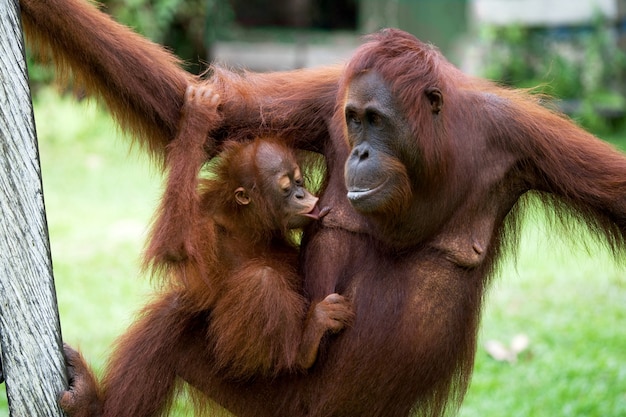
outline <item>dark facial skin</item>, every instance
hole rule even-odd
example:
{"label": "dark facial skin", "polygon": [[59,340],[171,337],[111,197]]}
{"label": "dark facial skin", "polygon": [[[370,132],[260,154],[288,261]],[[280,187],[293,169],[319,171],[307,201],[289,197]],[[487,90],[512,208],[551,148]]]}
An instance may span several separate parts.
{"label": "dark facial skin", "polygon": [[268,198],[276,204],[282,217],[286,222],[288,228],[301,228],[313,220],[317,220],[328,211],[320,211],[317,205],[318,198],[312,195],[303,185],[303,178],[299,166],[290,154],[286,154],[282,149],[271,143],[263,143],[258,149],[256,157],[259,170],[265,177],[264,183]]}
{"label": "dark facial skin", "polygon": [[348,193],[347,197],[355,209],[363,213],[382,213],[389,210],[389,202],[404,202],[407,198],[406,194],[410,192],[409,180],[405,166],[397,157],[401,152],[401,143],[412,143],[406,121],[399,115],[403,114],[397,107],[390,92],[381,77],[371,71],[358,76],[351,82],[344,107],[347,130],[347,138],[352,149],[345,166],[345,181]]}

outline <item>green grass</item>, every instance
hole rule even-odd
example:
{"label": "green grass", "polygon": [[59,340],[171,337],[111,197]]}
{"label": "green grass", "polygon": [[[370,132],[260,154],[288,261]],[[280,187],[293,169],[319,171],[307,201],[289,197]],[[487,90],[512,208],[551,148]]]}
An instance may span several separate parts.
{"label": "green grass", "polygon": [[[149,288],[148,281],[140,276],[138,266],[146,228],[159,195],[160,177],[137,153],[129,153],[128,141],[118,135],[113,123],[92,105],[78,104],[69,99],[60,100],[51,91],[44,91],[35,104],[35,113],[39,142],[45,200],[62,331],[64,340],[83,351],[88,359],[99,369],[103,366],[111,343],[131,321],[133,312],[140,307]],[[8,415],[5,398],[0,407],[0,415]]]}
{"label": "green grass", "polygon": [[[545,219],[538,216],[527,221],[517,261],[507,260],[497,275],[486,299],[475,371],[469,393],[460,412],[461,417],[562,416],[626,416],[626,268],[617,266],[605,250],[592,243],[587,250],[571,240],[588,240],[586,234],[569,239],[546,227]],[[126,327],[150,290],[149,282],[139,271],[140,256],[146,229],[159,197],[161,175],[137,152],[128,153],[128,139],[118,135],[114,126],[103,113],[90,106],[44,92],[36,104],[36,117],[42,163],[44,188],[61,322],[64,340],[81,350],[98,370],[103,366],[112,342]],[[489,357],[482,346],[489,338],[506,342],[520,332],[530,337],[530,347],[515,364],[497,362]],[[0,399],[0,416],[8,415],[6,399]]]}
{"label": "green grass", "polygon": [[[626,416],[626,268],[617,266],[607,251],[593,244],[586,250],[563,236],[551,235],[544,217],[526,225],[517,262],[508,261],[497,276],[488,295],[483,317],[474,375],[470,389],[460,413],[461,417],[496,416],[518,417],[535,416]],[[507,343],[518,333],[526,334],[530,340],[529,350],[521,354],[516,363],[497,362],[487,355],[484,345],[487,340],[497,340]]]}

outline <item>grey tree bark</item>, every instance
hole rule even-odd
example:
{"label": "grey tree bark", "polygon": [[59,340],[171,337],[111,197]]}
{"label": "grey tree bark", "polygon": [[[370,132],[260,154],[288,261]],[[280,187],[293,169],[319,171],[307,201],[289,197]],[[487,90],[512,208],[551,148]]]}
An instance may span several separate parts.
{"label": "grey tree bark", "polygon": [[67,378],[61,347],[61,336],[54,285],[36,136],[27,72],[18,0],[0,0],[0,344],[2,351],[2,361],[11,416],[63,416],[57,402],[57,393],[67,388]]}

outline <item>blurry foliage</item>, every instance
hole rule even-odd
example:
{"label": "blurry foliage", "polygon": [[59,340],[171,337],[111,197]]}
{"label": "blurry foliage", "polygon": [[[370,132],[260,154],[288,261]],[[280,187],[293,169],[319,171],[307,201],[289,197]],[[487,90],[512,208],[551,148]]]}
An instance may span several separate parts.
{"label": "blurry foliage", "polygon": [[489,45],[483,76],[516,87],[526,88],[539,86],[538,91],[560,99],[561,109],[575,118],[586,128],[599,132],[611,131],[621,121],[626,110],[626,102],[624,95],[626,77],[626,55],[618,46],[616,31],[603,18],[597,17],[589,27],[575,28],[540,29],[516,25],[503,27],[484,27],[481,32],[481,38]]}
{"label": "blurry foliage", "polygon": [[27,61],[29,81],[31,88],[31,93],[36,96],[40,88],[51,83],[54,78],[54,70],[48,65],[42,64],[35,58],[31,52],[27,50],[26,57]]}
{"label": "blurry foliage", "polygon": [[[208,59],[210,39],[206,39],[207,25],[216,23],[207,21],[207,15],[217,3],[228,3],[224,0],[103,0],[106,12],[111,14],[115,19],[157,43],[165,45],[190,65]],[[192,66],[188,69],[197,72],[200,68]]]}
{"label": "blurry foliage", "polygon": [[[228,0],[101,0],[101,8],[119,22],[126,25],[155,42],[166,46],[184,61],[189,71],[196,72],[202,71],[205,67],[198,62],[207,62],[211,60],[211,43],[226,30],[227,32],[234,17]],[[29,74],[32,88],[36,92],[41,85],[50,83],[54,77],[53,72],[48,66],[40,64],[28,53]]]}

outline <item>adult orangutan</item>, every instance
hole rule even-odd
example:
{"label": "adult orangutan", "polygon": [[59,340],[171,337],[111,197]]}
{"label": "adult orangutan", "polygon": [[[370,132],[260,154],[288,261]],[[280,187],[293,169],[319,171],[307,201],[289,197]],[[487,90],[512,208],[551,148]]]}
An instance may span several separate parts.
{"label": "adult orangutan", "polygon": [[[183,338],[164,330],[162,336],[175,338],[185,349],[173,365],[179,377],[239,416],[378,416],[439,415],[462,400],[472,368],[480,308],[489,277],[505,243],[515,245],[516,202],[524,193],[535,189],[552,210],[577,216],[618,252],[624,250],[626,227],[626,157],[561,116],[541,106],[535,98],[462,74],[436,50],[399,30],[385,30],[368,38],[345,66],[269,74],[235,73],[215,67],[208,83],[221,95],[223,120],[215,137],[244,138],[274,133],[296,147],[320,152],[325,156],[327,177],[319,202],[333,210],[304,234],[301,265],[305,289],[313,304],[334,291],[351,298],[356,318],[352,326],[321,348],[316,364],[306,374],[254,379],[245,384],[226,381],[214,371],[214,357],[186,341],[205,335],[203,326],[188,327]],[[44,50],[52,49],[56,60],[79,74],[89,92],[104,98],[124,127],[130,128],[154,154],[161,155],[174,134],[186,82],[190,79],[167,53],[117,25],[80,0],[21,0],[23,17],[29,32]],[[70,351],[74,379],[71,390],[64,394],[74,416],[89,415],[89,407],[99,402],[85,364]],[[160,394],[152,379],[144,398],[124,394],[110,400],[133,407],[140,400],[148,404]],[[141,383],[143,375],[130,369],[127,377]]]}

